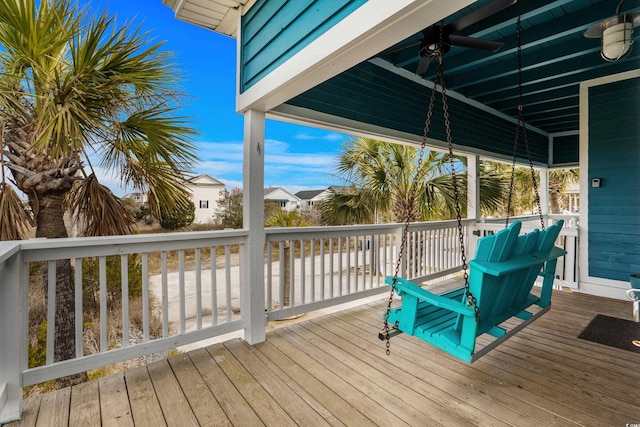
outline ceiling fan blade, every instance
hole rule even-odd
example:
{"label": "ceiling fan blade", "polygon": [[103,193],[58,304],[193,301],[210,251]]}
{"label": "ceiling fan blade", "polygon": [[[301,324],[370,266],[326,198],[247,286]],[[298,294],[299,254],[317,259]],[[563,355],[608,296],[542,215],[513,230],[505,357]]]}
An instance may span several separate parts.
{"label": "ceiling fan blade", "polygon": [[453,34],[448,37],[451,45],[484,50],[496,52],[505,44],[501,42],[474,38],[463,36],[455,35]]}
{"label": "ceiling fan blade", "polygon": [[377,54],[376,56],[379,57],[399,52],[408,48],[420,45],[422,41],[423,40],[415,40],[415,41],[395,46],[393,46]]}
{"label": "ceiling fan blade", "polygon": [[422,57],[418,65],[416,72],[417,75],[421,75],[425,74],[427,70],[432,59],[431,57]]}
{"label": "ceiling fan blade", "polygon": [[446,32],[450,34],[458,31],[484,19],[516,3],[518,0],[496,0],[462,17],[450,24],[446,26]]}

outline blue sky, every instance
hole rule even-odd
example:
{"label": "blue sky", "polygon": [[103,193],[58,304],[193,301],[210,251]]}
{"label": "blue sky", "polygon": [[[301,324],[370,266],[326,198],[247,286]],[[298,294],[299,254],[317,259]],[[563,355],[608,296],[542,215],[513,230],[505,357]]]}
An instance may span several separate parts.
{"label": "blue sky", "polygon": [[[164,47],[175,54],[174,60],[182,71],[182,87],[189,96],[182,113],[193,118],[193,125],[200,134],[194,138],[198,148],[198,155],[201,160],[195,167],[195,174],[205,173],[223,182],[229,191],[235,187],[242,187],[243,117],[235,112],[235,80],[236,48],[235,39],[175,19],[171,8],[164,6],[161,0],[81,0],[80,4],[89,4],[93,10],[107,9],[110,14],[115,14],[119,25],[132,18],[150,32],[155,39],[166,42]],[[269,120],[266,125],[265,164],[265,186],[281,186],[293,193],[302,190],[323,188],[333,184],[342,184],[333,175],[336,155],[347,135],[319,129]],[[100,180],[120,196],[126,191],[118,186],[118,178],[106,176]]]}

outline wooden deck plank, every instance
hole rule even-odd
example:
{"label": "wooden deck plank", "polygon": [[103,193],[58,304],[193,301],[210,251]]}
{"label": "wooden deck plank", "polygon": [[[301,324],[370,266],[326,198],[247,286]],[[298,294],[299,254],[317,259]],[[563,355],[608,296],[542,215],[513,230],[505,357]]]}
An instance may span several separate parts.
{"label": "wooden deck plank", "polygon": [[170,365],[200,425],[225,426],[231,426],[231,423],[206,383],[195,367],[187,353],[174,356],[168,359]]}
{"label": "wooden deck plank", "polygon": [[392,357],[386,357],[375,338],[364,334],[354,334],[348,330],[351,325],[342,321],[336,316],[331,316],[331,319],[325,319],[321,322],[315,322],[318,326],[334,332],[332,339],[346,350],[364,360],[369,359],[372,364],[381,366],[380,370],[387,373],[391,379],[398,381],[403,380],[432,398],[443,408],[466,418],[473,424],[486,422],[496,425],[512,424],[537,426],[542,425],[552,425],[556,421],[553,417],[541,416],[540,411],[534,409],[521,411],[514,407],[512,396],[474,382],[472,387],[469,386],[469,379],[465,372],[470,368],[464,363],[452,364],[453,369],[444,367],[436,361],[422,358],[414,352],[399,351],[394,353]]}
{"label": "wooden deck plank", "polygon": [[386,357],[384,343],[377,339],[387,301],[382,299],[332,314],[308,319],[267,333],[267,342],[251,346],[238,340],[195,350],[149,366],[131,369],[121,374],[50,393],[27,401],[22,420],[8,426],[92,425],[168,425],[333,425],[337,426],[406,425],[586,426],[592,427],[640,423],[640,375],[638,354],[579,339],[578,335],[597,313],[630,319],[630,305],[626,302],[587,295],[555,292],[551,311],[470,366],[414,337],[400,335],[392,339],[391,357]]}
{"label": "wooden deck plank", "polygon": [[265,425],[246,400],[245,400],[206,349],[202,348],[189,352],[189,356],[204,380],[212,391],[216,399],[233,425],[238,426],[246,425],[249,426]]}
{"label": "wooden deck plank", "polygon": [[101,424],[100,414],[99,381],[90,381],[76,385],[71,388],[71,399],[69,411],[69,427],[99,427]]}
{"label": "wooden deck plank", "polygon": [[[440,417],[441,413],[430,413],[429,410],[432,405],[430,401],[407,387],[395,382],[381,384],[378,377],[379,373],[364,364],[349,357],[346,353],[334,351],[325,352],[328,342],[304,335],[300,325],[293,325],[286,328],[290,333],[284,335],[286,339],[310,355],[319,363],[330,368],[335,374],[345,379],[357,389],[359,393],[347,398],[352,400],[360,398],[360,394],[365,394],[372,398],[379,405],[392,413],[410,425],[445,425],[446,421]],[[460,423],[463,419],[452,414],[451,418],[457,418]],[[275,333],[281,333],[277,329]]]}
{"label": "wooden deck plank", "polygon": [[296,393],[261,360],[260,360],[246,343],[239,340],[233,340],[225,343],[225,346],[258,382],[270,396],[274,398],[276,401],[298,425],[329,426],[330,424],[310,405]]}
{"label": "wooden deck plank", "polygon": [[44,426],[68,426],[69,422],[69,409],[71,394],[71,388],[65,388],[43,395],[40,402],[36,425],[37,427]]}
{"label": "wooden deck plank", "polygon": [[125,371],[124,375],[132,413],[135,426],[161,426],[166,425],[165,420],[146,366],[141,366]]}
{"label": "wooden deck plank", "polygon": [[106,427],[117,426],[133,426],[134,424],[124,379],[124,374],[120,372],[99,379],[99,389],[100,395],[106,397],[100,399],[100,404],[102,425]]}
{"label": "wooden deck plank", "polygon": [[[370,347],[366,342],[358,342],[361,338],[356,335],[351,336],[338,325],[333,327],[324,320],[321,326],[315,322],[305,323],[307,329],[337,346],[347,353],[365,362],[373,369],[377,370],[379,374],[388,377],[386,381],[396,381],[427,398],[432,404],[426,408],[432,416],[441,413],[441,422],[446,423],[458,424],[462,422],[466,424],[477,424],[483,419],[491,425],[506,425],[508,424],[474,407],[469,401],[460,400],[458,394],[462,389],[447,379],[434,375],[429,375],[429,381],[424,381],[424,370],[411,365],[407,360],[393,360],[386,358],[385,354],[380,352],[380,347],[372,343]],[[508,412],[510,408],[502,407],[501,411]],[[443,386],[441,390],[434,383]],[[534,426],[533,420],[530,425]],[[365,348],[359,347],[357,343]],[[455,417],[450,416],[455,413]]]}
{"label": "wooden deck plank", "polygon": [[207,347],[207,350],[226,375],[233,383],[237,389],[247,402],[249,402],[255,412],[266,425],[283,426],[295,426],[296,423],[279,404],[242,365],[225,346],[221,345]]}
{"label": "wooden deck plank", "polygon": [[310,374],[347,401],[373,422],[375,425],[409,425],[388,409],[379,402],[375,400],[367,394],[362,392],[353,386],[350,380],[349,376],[341,376],[334,372],[330,367],[326,366],[312,358],[310,355],[285,338],[287,330],[277,330],[269,334],[268,340],[276,346],[292,360],[304,369]]}
{"label": "wooden deck plank", "polygon": [[[462,381],[474,392],[480,393],[490,399],[497,399],[503,401],[515,410],[531,418],[542,420],[539,425],[570,425],[574,422],[572,417],[560,416],[570,410],[543,395],[541,396],[528,392],[517,384],[510,384],[498,379],[501,371],[497,369],[480,370],[477,363],[472,366],[468,365],[420,340],[402,335],[393,339],[391,358],[398,352],[403,358],[410,360],[425,370],[425,376],[430,372],[441,372],[443,368],[453,372],[457,372],[465,377]],[[352,317],[345,313],[339,316],[341,320],[347,321],[361,328],[363,336],[371,335],[371,328],[379,323],[379,318],[372,319],[364,317],[359,313]],[[545,411],[549,407],[554,408],[550,411]],[[592,418],[586,415],[586,421]],[[496,417],[501,414],[492,414]],[[369,319],[369,323],[364,321]]]}
{"label": "wooden deck plank", "polygon": [[[497,388],[501,386],[515,396],[520,396],[520,404],[533,404],[542,410],[548,411],[554,415],[569,421],[588,426],[597,425],[605,426],[610,424],[595,415],[593,409],[596,402],[587,403],[582,401],[578,402],[580,410],[576,409],[572,398],[567,398],[564,389],[557,392],[553,389],[549,389],[546,385],[532,381],[530,376],[526,375],[526,368],[511,369],[493,355],[500,347],[470,366],[469,375],[476,371],[483,371],[493,378],[493,382]],[[449,355],[434,348],[423,342],[412,337],[398,336],[392,346],[392,353],[395,346],[410,345],[414,352],[422,352],[427,357],[434,358],[440,364],[445,364],[449,362],[461,363]]]}
{"label": "wooden deck plank", "polygon": [[271,369],[277,372],[291,384],[295,382],[302,391],[298,391],[298,393],[307,394],[335,417],[339,423],[347,426],[362,427],[375,425],[370,419],[366,417],[340,395],[335,392],[292,360],[288,355],[283,352],[268,339],[266,342],[258,344],[255,346],[266,359],[276,366]]}
{"label": "wooden deck plank", "polygon": [[166,359],[154,362],[147,365],[147,369],[166,422],[169,427],[174,426],[179,427],[194,426],[198,426],[198,422],[182,389]]}

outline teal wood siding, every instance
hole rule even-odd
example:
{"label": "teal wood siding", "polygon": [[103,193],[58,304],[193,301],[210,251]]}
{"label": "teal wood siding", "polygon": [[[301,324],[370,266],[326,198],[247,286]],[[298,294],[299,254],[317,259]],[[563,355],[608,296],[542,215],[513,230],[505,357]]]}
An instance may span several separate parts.
{"label": "teal wood siding", "polygon": [[569,136],[554,137],[553,142],[553,151],[552,158],[553,164],[579,164],[579,135],[571,135]]}
{"label": "teal wood siding", "polygon": [[335,25],[367,1],[365,0],[258,0],[241,19],[241,93],[246,90]]}
{"label": "teal wood siding", "polygon": [[601,188],[589,188],[588,198],[589,208],[588,214],[589,232],[589,276],[617,280],[628,281],[630,274],[640,273],[640,77],[589,88],[589,152],[588,156],[589,184],[593,178],[601,178]]}
{"label": "teal wood siding", "polygon": [[[422,136],[431,89],[401,77],[394,73],[369,63],[365,62],[325,82],[286,103],[288,104],[391,129]],[[449,108],[453,140],[454,144],[488,151],[506,156],[512,156],[515,136],[515,124],[455,99],[449,98]],[[533,161],[548,164],[548,137],[528,130],[528,140]],[[438,93],[429,136],[431,138],[446,141],[445,129],[441,104]],[[523,138],[520,137],[518,157],[527,159]]]}

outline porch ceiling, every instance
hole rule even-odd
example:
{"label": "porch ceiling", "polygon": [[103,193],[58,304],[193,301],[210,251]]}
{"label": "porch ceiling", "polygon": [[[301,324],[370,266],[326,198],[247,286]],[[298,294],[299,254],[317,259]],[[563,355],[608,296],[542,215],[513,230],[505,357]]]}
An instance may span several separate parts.
{"label": "porch ceiling", "polygon": [[[600,57],[600,39],[584,38],[583,33],[591,26],[615,14],[619,0],[531,0],[521,1],[507,9],[462,30],[456,34],[503,42],[503,47],[496,53],[454,46],[444,57],[444,64],[447,88],[512,117],[517,117],[517,48],[516,25],[517,17],[521,16],[522,24],[523,106],[526,122],[550,134],[578,130],[578,95],[580,82],[630,70],[640,68],[640,49],[636,46],[629,56],[617,62],[607,62]],[[418,47],[414,45],[379,57],[396,67],[415,73],[419,62]],[[491,0],[481,0],[444,19],[445,25],[487,4]],[[394,46],[399,47],[422,39],[422,34],[418,33]],[[622,5],[621,12],[638,9],[638,2],[627,2]],[[433,81],[436,67],[433,62],[424,77],[428,80]],[[634,40],[638,42],[640,31],[635,31]]]}
{"label": "porch ceiling", "polygon": [[[617,62],[607,62],[600,57],[600,39],[586,38],[582,35],[589,27],[614,15],[620,0],[521,0],[514,5],[455,34],[504,42],[503,47],[497,53],[454,46],[444,59],[447,88],[471,100],[511,117],[517,117],[517,53],[516,20],[519,15],[522,19],[523,107],[527,123],[548,134],[578,131],[578,95],[580,82],[640,68],[640,47],[635,47],[629,56]],[[227,35],[237,36],[238,15],[242,9],[247,9],[256,0],[163,0],[164,4],[172,8],[178,18]],[[376,39],[378,51],[391,53],[374,55],[370,60],[379,63],[383,60],[407,78],[414,80],[419,58],[417,44],[398,50],[393,48],[421,41],[421,27],[404,41],[390,40],[388,46]],[[442,20],[445,25],[487,4],[492,0],[479,0]],[[638,2],[627,1],[622,4],[621,13],[638,9]],[[404,18],[408,28],[416,28],[415,17],[410,14]],[[435,64],[431,64],[423,79],[433,81]],[[640,38],[640,30],[633,36],[636,43]],[[335,64],[331,63],[326,67],[335,69]]]}

